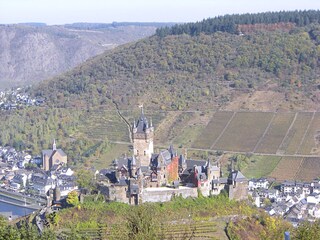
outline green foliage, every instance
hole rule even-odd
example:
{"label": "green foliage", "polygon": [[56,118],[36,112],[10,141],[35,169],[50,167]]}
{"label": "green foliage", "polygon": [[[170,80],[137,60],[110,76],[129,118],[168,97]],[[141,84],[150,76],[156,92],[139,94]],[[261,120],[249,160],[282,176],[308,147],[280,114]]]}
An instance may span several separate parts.
{"label": "green foliage", "polygon": [[66,200],[69,205],[73,206],[77,206],[79,203],[79,197],[77,191],[71,191],[68,195]]}
{"label": "green foliage", "polygon": [[132,239],[159,239],[159,232],[160,228],[159,227],[160,223],[158,219],[156,219],[156,217],[154,213],[153,206],[151,205],[146,204],[146,205],[134,207],[131,211],[128,212],[127,219],[127,226],[129,234],[129,238]]}
{"label": "green foliage", "polygon": [[209,18],[199,22],[194,23],[178,24],[171,27],[164,27],[157,29],[156,34],[160,37],[164,37],[168,35],[173,35],[188,34],[193,36],[202,33],[210,34],[218,31],[232,33],[239,33],[238,25],[263,24],[288,23],[293,23],[299,26],[303,26],[307,25],[311,23],[320,23],[320,10],[305,10],[303,11],[290,11],[272,12],[249,14],[250,13],[238,15],[238,14],[220,16],[213,18]]}
{"label": "green foliage", "polygon": [[304,222],[304,223],[298,226],[298,228],[296,228],[292,235],[293,235],[293,239],[302,240],[308,240],[319,239],[320,237],[320,224],[319,220],[317,221],[312,223],[308,222]]}
{"label": "green foliage", "polygon": [[272,217],[264,213],[260,213],[259,217],[258,215],[254,216],[245,218],[237,218],[229,222],[226,229],[227,234],[230,239],[259,239],[264,240],[273,239],[282,240],[284,237],[284,232],[293,229],[291,225],[280,218]]}
{"label": "green foliage", "polygon": [[56,225],[55,226],[59,225],[60,219],[60,215],[59,215],[55,212],[54,212],[50,213],[50,214],[46,216],[47,221],[52,225]]}
{"label": "green foliage", "polygon": [[78,169],[76,173],[77,182],[80,188],[85,188],[91,190],[94,186],[94,173],[92,171],[85,169]]}
{"label": "green foliage", "polygon": [[19,229],[20,239],[31,240],[36,240],[40,238],[38,230],[36,226],[31,224],[27,224],[24,220],[21,225]]}
{"label": "green foliage", "polygon": [[44,229],[44,230],[41,235],[41,239],[46,240],[56,240],[57,238],[56,234],[52,229],[48,228]]}
{"label": "green foliage", "polygon": [[[239,89],[256,88],[266,83],[266,78],[286,89],[312,89],[318,69],[320,53],[314,40],[308,36],[310,31],[316,31],[318,25],[314,24],[295,31],[261,31],[241,36],[226,33],[218,32],[209,35],[201,34],[194,36],[185,35],[169,36],[162,38],[155,36],[116,49],[98,57],[69,73],[47,82],[42,83],[33,90],[35,95],[40,95],[50,100],[49,104],[61,107],[65,106],[65,95],[68,96],[68,104],[74,107],[78,105],[86,107],[88,112],[92,111],[103,102],[110,106],[114,101],[122,108],[126,109],[148,96],[147,106],[161,107],[168,109],[185,109],[196,104],[198,108],[213,102],[222,103],[231,97],[222,90],[231,87]],[[161,106],[158,99],[162,99]],[[291,81],[294,77],[297,81]]]}

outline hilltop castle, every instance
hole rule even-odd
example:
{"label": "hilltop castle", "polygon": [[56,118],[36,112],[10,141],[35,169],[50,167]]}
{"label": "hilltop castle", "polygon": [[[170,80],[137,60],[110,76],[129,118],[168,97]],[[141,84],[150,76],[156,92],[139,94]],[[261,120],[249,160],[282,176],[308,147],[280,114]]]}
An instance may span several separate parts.
{"label": "hilltop castle", "polygon": [[[158,153],[154,153],[153,141],[154,135],[154,129],[151,120],[149,123],[141,107],[141,113],[137,122],[133,121],[132,129],[133,151],[133,155],[129,157],[125,156],[114,160],[110,168],[101,170],[99,177],[99,188],[109,201],[118,201],[133,204],[137,204],[145,202],[159,202],[170,201],[173,196],[192,197],[198,197],[199,190],[203,196],[216,195],[230,183],[230,188],[233,193],[242,193],[246,191],[238,190],[238,186],[242,186],[239,181],[245,185],[246,180],[242,174],[231,174],[231,179],[221,177],[220,166],[212,164],[209,160],[194,160],[186,159],[184,155],[179,155],[171,145],[167,150],[162,150]],[[238,199],[238,194],[231,194]],[[232,176],[238,176],[237,180]]]}

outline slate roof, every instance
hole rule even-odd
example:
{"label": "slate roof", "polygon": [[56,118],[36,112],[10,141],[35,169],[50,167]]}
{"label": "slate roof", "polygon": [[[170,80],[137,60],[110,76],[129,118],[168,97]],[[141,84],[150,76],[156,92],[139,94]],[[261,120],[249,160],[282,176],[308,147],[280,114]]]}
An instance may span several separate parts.
{"label": "slate roof", "polygon": [[232,174],[232,181],[239,182],[247,181],[247,178],[239,171],[233,171]]}
{"label": "slate roof", "polygon": [[191,160],[186,160],[187,168],[188,169],[192,169],[195,165],[200,166],[204,166],[208,163],[207,162],[206,160],[193,160],[189,159]]}
{"label": "slate roof", "polygon": [[118,182],[114,185],[123,186],[127,186],[128,185],[128,181],[125,177],[121,177],[119,180],[119,182]]}
{"label": "slate roof", "polygon": [[137,122],[137,123],[134,127],[137,131],[135,132],[140,133],[144,133],[147,128],[149,128],[148,120],[147,119],[144,115],[143,111],[142,109],[141,114]]}
{"label": "slate roof", "polygon": [[167,150],[163,150],[158,154],[152,154],[151,158],[151,162],[150,162],[152,167],[157,168],[161,167],[162,166],[166,166],[170,164],[172,160],[172,157],[175,156],[175,153],[172,147],[171,147]]}
{"label": "slate roof", "polygon": [[67,156],[62,149],[53,150],[49,149],[45,150],[42,150],[42,154],[45,155],[49,156],[50,157],[52,156],[53,152],[57,152],[62,156]]}

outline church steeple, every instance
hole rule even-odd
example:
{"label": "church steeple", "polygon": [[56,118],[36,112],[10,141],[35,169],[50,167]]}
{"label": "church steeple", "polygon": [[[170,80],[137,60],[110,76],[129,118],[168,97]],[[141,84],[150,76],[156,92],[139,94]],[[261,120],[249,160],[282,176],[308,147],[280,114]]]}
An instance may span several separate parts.
{"label": "church steeple", "polygon": [[53,148],[52,146],[53,151],[56,151],[56,142],[54,138],[53,144]]}

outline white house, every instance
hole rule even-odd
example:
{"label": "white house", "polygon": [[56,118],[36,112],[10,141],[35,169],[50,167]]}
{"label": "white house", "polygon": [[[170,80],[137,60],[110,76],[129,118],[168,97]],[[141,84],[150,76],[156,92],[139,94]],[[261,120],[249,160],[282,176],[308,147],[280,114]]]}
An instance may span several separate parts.
{"label": "white house", "polygon": [[270,184],[268,180],[265,178],[261,178],[257,179],[253,179],[249,180],[248,185],[249,190],[260,189],[267,189],[269,188],[269,184]]}

